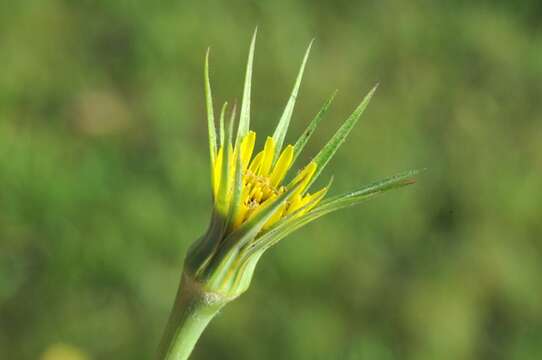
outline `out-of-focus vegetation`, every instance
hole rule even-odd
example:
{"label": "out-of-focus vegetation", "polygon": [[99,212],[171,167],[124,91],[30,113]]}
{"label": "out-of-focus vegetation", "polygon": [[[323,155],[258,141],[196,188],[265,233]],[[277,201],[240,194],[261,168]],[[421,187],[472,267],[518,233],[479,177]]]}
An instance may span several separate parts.
{"label": "out-of-focus vegetation", "polygon": [[249,39],[255,24],[259,25],[253,92],[253,125],[261,134],[271,130],[281,114],[307,42],[316,37],[290,134],[293,140],[335,88],[340,90],[333,107],[305,152],[308,160],[373,85],[380,81],[380,87],[363,119],[326,171],[336,175],[333,194],[408,168],[429,167],[416,186],[380,197],[361,207],[330,216],[292,235],[262,260],[250,290],[215,319],[194,351],[193,359],[542,359],[542,97],[542,9],[539,1],[461,2],[400,1],[198,2],[25,0],[0,2],[0,359],[150,359],[155,351],[177,287],[182,260],[188,245],[204,231],[209,217],[210,191],[202,83],[202,67],[205,48],[212,45],[211,63],[214,92],[218,100],[239,100]]}

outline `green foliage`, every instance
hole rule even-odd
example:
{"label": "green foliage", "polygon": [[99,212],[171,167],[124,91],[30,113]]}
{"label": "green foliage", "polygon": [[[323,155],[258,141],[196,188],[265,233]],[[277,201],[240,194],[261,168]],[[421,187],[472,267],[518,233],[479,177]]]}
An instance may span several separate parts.
{"label": "green foliage", "polygon": [[152,359],[178,285],[181,263],[189,245],[207,229],[210,205],[205,93],[202,84],[202,61],[209,45],[214,104],[242,99],[247,41],[255,24],[259,24],[258,53],[255,58],[252,97],[253,127],[260,133],[272,133],[299,66],[300,51],[315,36],[310,61],[285,143],[295,143],[333,88],[340,91],[296,162],[303,164],[314,156],[373,83],[381,83],[364,116],[321,176],[336,175],[330,197],[401,169],[428,167],[415,186],[379,197],[352,211],[339,211],[301,229],[267,253],[258,266],[251,289],[216,318],[195,349],[193,359],[495,359],[537,359],[542,357],[542,292],[540,170],[542,146],[539,99],[542,91],[541,33],[538,1],[460,2],[395,1],[377,2],[181,2],[0,1],[0,297],[0,359],[37,359],[65,343],[94,359]]}

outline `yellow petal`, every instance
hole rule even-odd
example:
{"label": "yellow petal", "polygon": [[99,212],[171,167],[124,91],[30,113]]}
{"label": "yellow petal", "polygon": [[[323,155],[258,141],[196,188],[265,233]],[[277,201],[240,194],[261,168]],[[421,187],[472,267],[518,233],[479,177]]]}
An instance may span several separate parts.
{"label": "yellow petal", "polygon": [[221,175],[222,171],[223,151],[223,147],[220,147],[220,148],[216,157],[215,160],[213,168],[213,189],[215,197],[216,198],[220,185]]}
{"label": "yellow petal", "polygon": [[301,207],[301,203],[302,199],[301,195],[297,194],[296,194],[292,196],[290,202],[289,200],[288,206],[285,212],[284,211],[284,216],[290,215],[292,213],[296,210]]}
{"label": "yellow petal", "polygon": [[249,221],[260,212],[268,206],[275,200],[277,196],[276,195],[272,195],[266,200],[262,203],[256,208],[252,209],[247,217],[246,221]]}
{"label": "yellow petal", "polygon": [[263,227],[263,230],[265,230],[269,228],[279,221],[282,218],[287,205],[288,204],[284,203],[276,211]]}
{"label": "yellow petal", "polygon": [[300,187],[296,190],[295,194],[301,194],[305,191],[317,168],[317,164],[314,162],[310,162],[291,182],[288,186],[290,188],[297,185],[301,182]]}
{"label": "yellow petal", "polygon": [[272,137],[268,137],[266,140],[264,147],[262,160],[261,161],[261,165],[258,172],[258,175],[264,176],[268,175],[272,165],[275,149],[275,142]]}
{"label": "yellow petal", "polygon": [[263,151],[256,155],[250,164],[249,169],[254,175],[259,169],[263,155]]}
{"label": "yellow petal", "polygon": [[248,207],[243,203],[241,203],[238,209],[238,211],[233,221],[233,226],[234,228],[238,228],[244,221],[248,212]]}
{"label": "yellow petal", "polygon": [[241,150],[241,159],[243,170],[245,170],[248,166],[250,160],[254,149],[256,138],[256,133],[253,131],[249,131],[249,133],[245,136],[241,142],[240,148]]}
{"label": "yellow petal", "polygon": [[301,211],[299,215],[305,214],[306,213],[315,207],[322,199],[326,194],[328,189],[327,187],[322,188],[322,189],[311,195],[310,194],[304,197],[303,201],[303,205],[305,208]]}
{"label": "yellow petal", "polygon": [[294,148],[292,145],[288,145],[282,153],[276,163],[272,172],[270,176],[270,180],[273,187],[276,187],[283,179],[290,167],[293,159],[294,152]]}
{"label": "yellow petal", "polygon": [[230,144],[228,145],[230,153],[228,173],[228,191],[231,192],[232,188],[231,188],[235,180],[235,176],[236,162],[237,151],[233,149],[232,145]]}

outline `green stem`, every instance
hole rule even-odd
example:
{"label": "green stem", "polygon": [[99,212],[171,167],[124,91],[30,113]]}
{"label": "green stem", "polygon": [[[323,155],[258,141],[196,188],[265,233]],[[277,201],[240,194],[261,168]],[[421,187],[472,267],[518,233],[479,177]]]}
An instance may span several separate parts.
{"label": "green stem", "polygon": [[200,336],[208,324],[223,306],[230,300],[216,293],[204,291],[201,286],[188,275],[184,272],[177,294],[174,306],[172,310],[162,339],[157,358],[159,360],[187,360]]}

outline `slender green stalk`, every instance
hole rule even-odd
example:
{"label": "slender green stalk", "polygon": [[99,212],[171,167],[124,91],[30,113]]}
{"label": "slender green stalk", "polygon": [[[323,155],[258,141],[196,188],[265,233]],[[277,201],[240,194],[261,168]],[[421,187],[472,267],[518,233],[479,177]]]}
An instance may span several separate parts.
{"label": "slender green stalk", "polygon": [[185,272],[182,277],[173,308],[170,315],[158,352],[157,360],[187,360],[200,336],[208,324],[223,306],[231,300],[214,292],[207,292]]}

